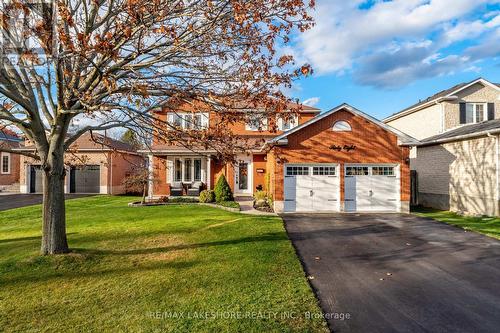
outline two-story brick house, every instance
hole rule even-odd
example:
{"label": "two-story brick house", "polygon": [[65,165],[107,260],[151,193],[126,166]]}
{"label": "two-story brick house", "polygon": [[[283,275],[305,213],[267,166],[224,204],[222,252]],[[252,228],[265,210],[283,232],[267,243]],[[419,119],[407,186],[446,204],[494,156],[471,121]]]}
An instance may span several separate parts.
{"label": "two-story brick house", "polygon": [[[215,182],[221,174],[225,175],[235,195],[251,195],[258,189],[266,190],[273,198],[275,212],[328,211],[408,211],[409,193],[409,145],[417,143],[414,139],[348,105],[344,104],[322,114],[318,109],[305,106],[293,117],[277,117],[278,132],[272,132],[265,126],[276,119],[265,119],[258,125],[250,118],[246,121],[228,125],[233,133],[248,142],[253,140],[256,144],[243,153],[236,156],[236,163],[226,163],[219,159],[215,151],[191,146],[187,147],[161,143],[161,138],[156,138],[150,150],[144,152],[149,154],[150,170],[156,181],[150,183],[149,197],[177,195],[188,195],[196,192],[199,187],[213,189]],[[186,112],[163,110],[156,114],[161,120],[171,122],[179,126],[186,126],[190,123],[197,123],[202,128],[209,128],[216,115],[197,111],[188,107]],[[247,110],[250,117],[253,110]],[[194,187],[195,191],[189,192]]]}
{"label": "two-story brick house", "polygon": [[411,169],[416,171],[418,187],[418,203],[424,206],[470,214],[500,215],[500,177],[499,146],[500,124],[500,85],[481,78],[469,82],[459,84],[436,94],[383,120],[387,124],[392,126],[420,140],[419,145],[411,150]]}

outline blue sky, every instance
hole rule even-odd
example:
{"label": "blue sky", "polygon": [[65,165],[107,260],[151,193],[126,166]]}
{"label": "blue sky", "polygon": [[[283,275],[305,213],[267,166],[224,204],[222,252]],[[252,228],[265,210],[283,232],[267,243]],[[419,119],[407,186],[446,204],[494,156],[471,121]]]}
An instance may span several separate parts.
{"label": "blue sky", "polygon": [[346,102],[378,118],[383,118],[435,93],[461,82],[483,77],[493,82],[500,82],[500,0],[401,0],[397,1],[367,0],[317,0],[315,9],[312,13],[317,25],[306,33],[295,36],[290,45],[284,48],[283,52],[294,55],[297,64],[310,63],[315,71],[311,77],[300,79],[288,93],[311,105],[327,110],[341,103]]}

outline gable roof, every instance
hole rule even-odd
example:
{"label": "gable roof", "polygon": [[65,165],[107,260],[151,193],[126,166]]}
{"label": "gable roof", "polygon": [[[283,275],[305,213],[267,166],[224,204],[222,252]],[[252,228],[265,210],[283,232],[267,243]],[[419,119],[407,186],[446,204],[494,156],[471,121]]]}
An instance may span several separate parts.
{"label": "gable roof", "polygon": [[4,141],[21,142],[22,140],[16,133],[7,129],[2,129],[4,130],[0,130],[0,141]]}
{"label": "gable roof", "polygon": [[302,124],[287,131],[282,134],[275,137],[267,142],[268,144],[277,143],[281,141],[286,140],[287,136],[291,134],[301,130],[306,127],[320,120],[325,118],[338,111],[345,110],[355,115],[362,117],[371,122],[392,133],[397,136],[400,142],[399,145],[409,145],[407,146],[415,145],[420,141],[392,127],[361,111],[353,107],[346,103],[344,103],[328,111],[317,116]]}
{"label": "gable roof", "polygon": [[381,121],[386,122],[391,121],[412,113],[417,111],[421,108],[428,106],[436,102],[439,102],[445,100],[452,100],[457,98],[455,94],[475,84],[480,83],[486,86],[492,87],[500,91],[500,83],[493,83],[489,81],[482,78],[478,78],[469,82],[460,83],[450,88],[441,91],[404,109],[389,116]]}
{"label": "gable roof", "polygon": [[459,127],[431,137],[421,140],[418,146],[423,146],[434,145],[453,141],[457,141],[467,139],[483,136],[490,134],[496,134],[500,133],[500,119],[496,119],[494,120],[486,121],[474,124],[467,125]]}

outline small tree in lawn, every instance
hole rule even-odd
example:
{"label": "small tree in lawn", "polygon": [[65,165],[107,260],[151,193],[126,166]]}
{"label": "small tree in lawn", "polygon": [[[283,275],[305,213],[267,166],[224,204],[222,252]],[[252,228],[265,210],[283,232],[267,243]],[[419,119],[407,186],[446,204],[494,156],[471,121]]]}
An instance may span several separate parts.
{"label": "small tree in lawn", "polygon": [[132,173],[125,177],[122,183],[128,191],[132,191],[137,192],[142,194],[141,202],[143,205],[146,201],[146,196],[148,188],[149,182],[157,183],[159,181],[153,176],[155,175],[151,176],[147,167],[148,166],[141,166],[134,169]]}
{"label": "small tree in lawn", "polygon": [[234,200],[232,191],[224,175],[221,175],[218,180],[215,186],[214,190],[217,202],[232,201]]}

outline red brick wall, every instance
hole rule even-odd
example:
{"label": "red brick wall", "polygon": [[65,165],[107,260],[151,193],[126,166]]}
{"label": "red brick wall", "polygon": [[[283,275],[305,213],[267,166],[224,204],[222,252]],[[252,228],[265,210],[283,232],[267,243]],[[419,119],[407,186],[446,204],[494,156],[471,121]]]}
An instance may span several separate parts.
{"label": "red brick wall", "polygon": [[108,186],[112,187],[109,190],[111,194],[122,194],[126,192],[126,188],[123,184],[124,179],[129,175],[135,170],[137,170],[145,165],[144,157],[136,155],[129,154],[116,152],[112,152],[108,154],[112,155],[111,156],[110,161],[112,164],[111,168],[108,168],[110,175],[110,183]]}
{"label": "red brick wall", "polygon": [[10,153],[10,173],[8,174],[1,174],[0,172],[0,185],[11,185],[19,182],[20,172],[20,156],[17,154]]}
{"label": "red brick wall", "polygon": [[[264,190],[265,186],[265,174],[267,171],[266,160],[266,156],[262,154],[258,155],[253,155],[253,187],[252,191],[254,192],[256,191],[256,187],[260,185]],[[257,169],[264,169],[264,173],[259,173],[258,174]]]}
{"label": "red brick wall", "polygon": [[[409,175],[409,166],[405,161],[409,155],[409,148],[398,146],[396,135],[363,118],[346,111],[339,111],[303,129],[288,136],[288,145],[284,147],[275,147],[270,154],[275,154],[277,159],[274,174],[274,186],[273,193],[274,199],[279,201],[283,200],[283,163],[339,163],[341,174],[341,200],[343,201],[344,192],[343,171],[345,163],[392,163],[400,165],[401,179],[401,201],[409,201],[410,196]],[[336,132],[332,131],[333,124],[340,119],[349,122],[352,128],[351,132]],[[348,152],[344,151],[339,152],[328,148],[332,145],[356,145],[356,150]]]}
{"label": "red brick wall", "polygon": [[153,191],[154,195],[170,195],[170,184],[167,183],[167,169],[166,167],[167,159],[165,158],[155,156],[153,159],[153,169],[155,182],[154,183],[154,187]]}
{"label": "red brick wall", "polygon": [[[235,122],[237,123],[229,124],[228,126],[233,134],[238,134],[252,136],[267,136],[278,135],[282,133],[282,131],[271,132],[269,131],[246,131],[244,122]],[[190,104],[186,104],[181,106],[177,106],[176,110],[185,110],[185,112],[202,112],[206,111],[204,107],[199,103],[196,107]],[[299,125],[309,120],[318,114],[315,112],[302,112],[298,114],[299,118]],[[161,112],[157,112],[155,115],[160,121],[165,122],[167,119],[168,109]],[[215,112],[210,112],[209,120],[210,124],[214,124],[221,120]],[[159,140],[157,135],[154,135],[153,144],[165,144],[160,140]],[[269,119],[268,122],[270,124],[274,122],[274,119]]]}

